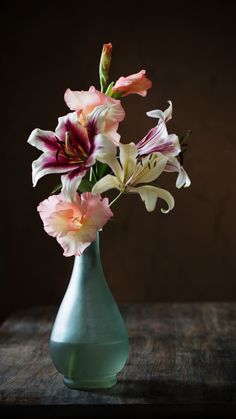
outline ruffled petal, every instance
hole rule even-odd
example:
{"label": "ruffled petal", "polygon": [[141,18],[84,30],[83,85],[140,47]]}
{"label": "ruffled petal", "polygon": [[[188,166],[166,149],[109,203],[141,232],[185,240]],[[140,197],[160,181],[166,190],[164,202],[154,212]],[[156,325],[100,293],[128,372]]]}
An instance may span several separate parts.
{"label": "ruffled petal", "polygon": [[85,203],[86,211],[85,215],[84,216],[84,224],[87,226],[92,226],[97,228],[102,227],[109,218],[113,216],[113,214],[110,208],[109,207],[109,202],[108,198],[104,198],[101,202],[101,198],[100,194],[91,194],[90,192],[86,192],[82,194],[82,196],[81,201]]}
{"label": "ruffled petal", "polygon": [[148,185],[143,185],[145,186],[135,187],[137,188],[132,187],[128,187],[126,191],[132,193],[138,193],[143,201],[144,201],[146,209],[150,212],[154,210],[156,206],[157,199],[160,198],[166,201],[168,208],[166,209],[161,208],[163,209],[160,210],[164,213],[168,213],[174,206],[174,199],[172,195],[167,191],[163,189],[154,186]]}
{"label": "ruffled petal", "polygon": [[104,96],[99,93],[92,85],[89,90],[90,91],[73,91],[69,89],[66,90],[64,97],[64,99],[67,105],[70,109],[74,111],[78,111],[82,110],[88,113],[96,106],[100,105],[105,102],[104,94]]}
{"label": "ruffled petal", "polygon": [[107,198],[101,200],[100,194],[95,196],[90,193],[85,193],[81,195],[76,194],[73,202],[68,202],[64,200],[63,194],[53,195],[39,204],[38,209],[41,218],[44,224],[45,231],[50,235],[56,238],[59,244],[63,247],[65,256],[77,256],[81,254],[90,243],[96,239],[97,232],[101,229],[113,214],[109,207]]}
{"label": "ruffled petal", "polygon": [[152,87],[152,82],[146,76],[146,72],[145,70],[141,70],[141,71],[135,74],[125,77],[120,77],[116,82],[112,89],[113,92],[119,92],[124,96],[135,93],[140,95],[142,96],[146,96],[147,92],[148,89]]}

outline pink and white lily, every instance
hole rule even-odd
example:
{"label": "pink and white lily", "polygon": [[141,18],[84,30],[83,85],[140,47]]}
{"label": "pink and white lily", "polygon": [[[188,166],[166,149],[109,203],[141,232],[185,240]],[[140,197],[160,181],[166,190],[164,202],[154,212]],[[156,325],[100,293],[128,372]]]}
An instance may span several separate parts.
{"label": "pink and white lily", "polygon": [[109,207],[107,198],[101,199],[100,195],[94,195],[89,192],[87,192],[80,195],[77,193],[75,194],[72,202],[65,201],[63,194],[53,195],[41,202],[38,207],[38,211],[43,222],[45,231],[51,236],[55,237],[64,250],[64,256],[80,256],[83,252],[96,238],[97,233],[113,215],[113,214]]}
{"label": "pink and white lily", "polygon": [[119,162],[115,156],[110,156],[109,160],[106,161],[113,171],[114,175],[107,175],[98,181],[94,186],[92,190],[93,193],[101,193],[114,188],[118,190],[122,193],[138,193],[145,204],[147,211],[153,211],[156,205],[157,199],[160,198],[166,201],[168,208],[166,209],[161,209],[162,212],[167,213],[174,207],[174,200],[171,194],[167,191],[158,187],[149,184],[158,178],[163,171],[167,163],[168,157],[160,153],[153,153],[150,155],[145,157],[139,158],[138,153],[138,149],[134,143],[128,144],[120,144]]}
{"label": "pink and white lily", "polygon": [[79,123],[85,126],[86,125],[89,114],[94,111],[96,107],[102,106],[106,105],[108,110],[106,114],[106,118],[104,120],[103,129],[103,133],[112,141],[117,145],[119,144],[120,136],[117,132],[118,127],[119,123],[123,120],[125,116],[125,112],[119,100],[114,99],[95,89],[92,85],[88,91],[74,91],[67,89],[64,96],[64,99],[67,105],[72,111],[76,111],[77,113]]}
{"label": "pink and white lily", "polygon": [[174,134],[169,135],[166,127],[166,123],[172,118],[173,107],[171,101],[168,100],[169,106],[164,112],[160,110],[155,110],[147,112],[147,116],[154,118],[158,118],[159,120],[157,125],[149,131],[147,135],[137,144],[137,148],[140,156],[144,156],[154,152],[159,152],[169,157],[168,158],[164,172],[177,172],[178,176],[176,182],[176,187],[181,188],[182,186],[186,187],[190,186],[191,182],[185,170],[176,157],[181,153],[181,148],[178,136]]}
{"label": "pink and white lily", "polygon": [[145,70],[141,70],[141,71],[135,74],[125,77],[120,77],[116,82],[112,89],[113,94],[119,94],[119,96],[126,96],[130,94],[136,94],[140,95],[144,97],[147,95],[147,90],[151,88],[152,86],[152,82],[146,76],[146,72]]}
{"label": "pink and white lily", "polygon": [[99,157],[104,157],[106,154],[115,153],[116,147],[112,141],[104,134],[106,121],[108,119],[120,120],[124,115],[122,109],[119,104],[98,106],[87,116],[86,127],[78,121],[76,112],[71,113],[58,119],[58,126],[54,132],[37,129],[33,130],[27,142],[44,152],[39,158],[33,162],[32,167],[33,185],[35,186],[40,178],[47,174],[56,173],[66,173],[62,178],[63,191],[69,200],[78,188],[82,178]]}
{"label": "pink and white lily", "polygon": [[160,110],[158,110],[147,112],[148,116],[156,118],[159,118],[158,124],[148,132],[144,138],[138,142],[137,147],[140,156],[147,155],[154,152],[160,152],[165,155],[171,157],[175,156],[179,154],[181,150],[179,140],[177,135],[173,134],[168,134],[166,123],[172,116],[172,104],[169,100],[169,107],[163,112]]}

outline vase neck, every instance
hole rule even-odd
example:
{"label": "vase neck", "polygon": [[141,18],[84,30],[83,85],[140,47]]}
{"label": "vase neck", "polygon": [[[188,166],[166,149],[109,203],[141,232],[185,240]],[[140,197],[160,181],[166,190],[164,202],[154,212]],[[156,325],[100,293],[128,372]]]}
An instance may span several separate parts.
{"label": "vase neck", "polygon": [[100,254],[99,235],[99,231],[97,234],[96,240],[92,242],[91,243],[84,251],[81,256],[75,256],[75,260],[80,259],[80,260],[83,259],[85,263],[87,259],[90,263],[92,259],[93,260],[98,259],[100,260]]}
{"label": "vase neck", "polygon": [[91,243],[85,250],[81,256],[75,256],[73,269],[71,279],[71,286],[82,284],[85,280],[85,282],[90,282],[94,280],[104,280],[104,275],[100,257],[99,240],[99,234],[98,232],[96,240]]}

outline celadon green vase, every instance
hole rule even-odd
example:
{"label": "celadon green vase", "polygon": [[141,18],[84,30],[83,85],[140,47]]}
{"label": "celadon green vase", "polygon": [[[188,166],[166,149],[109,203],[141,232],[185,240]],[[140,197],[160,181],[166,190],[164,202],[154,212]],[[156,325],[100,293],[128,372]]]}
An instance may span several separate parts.
{"label": "celadon green vase", "polygon": [[68,387],[76,389],[90,389],[111,387],[117,383],[117,373],[121,371],[128,357],[128,334],[122,317],[106,281],[101,263],[99,247],[99,234],[96,240],[85,250],[81,256],[75,256],[74,266],[68,287],[57,314],[51,335],[50,344],[50,353],[56,369],[64,376],[64,382]]}

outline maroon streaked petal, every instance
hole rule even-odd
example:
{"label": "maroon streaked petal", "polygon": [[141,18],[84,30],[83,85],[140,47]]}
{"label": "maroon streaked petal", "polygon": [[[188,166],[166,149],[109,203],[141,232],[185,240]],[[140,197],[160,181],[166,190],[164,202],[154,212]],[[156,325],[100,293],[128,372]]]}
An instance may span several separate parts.
{"label": "maroon streaked petal", "polygon": [[143,146],[139,151],[139,155],[147,155],[155,152],[159,152],[165,155],[175,156],[179,154],[180,150],[180,148],[178,142],[178,137],[173,135],[173,141],[170,135],[167,139],[161,139],[157,145],[155,141],[150,142],[150,143]]}
{"label": "maroon streaked petal", "polygon": [[58,162],[55,157],[50,154],[43,153],[37,160],[33,161],[32,166],[32,172],[33,186],[36,186],[37,183],[40,178],[48,174],[57,173],[63,173],[74,170],[75,169],[75,165],[68,164],[65,160],[63,164],[58,164]]}
{"label": "maroon streaked petal", "polygon": [[138,142],[137,147],[140,148],[152,141],[156,141],[157,142],[161,139],[165,138],[169,135],[168,134],[165,123],[164,122],[160,120],[158,124],[148,132],[144,138]]}
{"label": "maroon streaked petal", "polygon": [[34,146],[38,149],[44,152],[52,152],[57,151],[59,147],[55,133],[51,131],[43,130],[37,128],[33,130],[29,137],[27,141],[30,145]]}
{"label": "maroon streaked petal", "polygon": [[82,179],[85,175],[88,169],[84,168],[78,168],[67,174],[61,176],[62,187],[62,191],[61,192],[65,200],[73,202],[76,192],[79,186]]}
{"label": "maroon streaked petal", "polygon": [[76,112],[74,112],[58,118],[58,125],[55,131],[56,134],[61,141],[65,142],[66,132],[70,132],[70,135],[71,141],[75,148],[77,148],[78,143],[82,147],[85,152],[87,153],[89,152],[90,144],[86,128],[81,125],[78,121]]}

